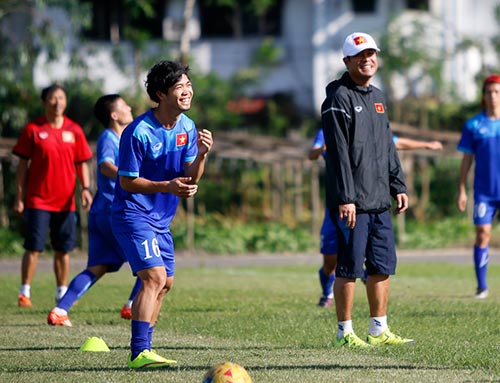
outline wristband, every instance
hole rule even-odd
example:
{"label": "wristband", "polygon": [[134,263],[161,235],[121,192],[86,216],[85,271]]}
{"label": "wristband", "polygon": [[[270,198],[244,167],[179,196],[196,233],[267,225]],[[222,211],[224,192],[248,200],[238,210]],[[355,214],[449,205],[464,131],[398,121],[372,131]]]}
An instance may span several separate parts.
{"label": "wristband", "polygon": [[82,187],[81,190],[83,192],[85,190],[89,191],[92,195],[92,192],[90,188],[91,187]]}

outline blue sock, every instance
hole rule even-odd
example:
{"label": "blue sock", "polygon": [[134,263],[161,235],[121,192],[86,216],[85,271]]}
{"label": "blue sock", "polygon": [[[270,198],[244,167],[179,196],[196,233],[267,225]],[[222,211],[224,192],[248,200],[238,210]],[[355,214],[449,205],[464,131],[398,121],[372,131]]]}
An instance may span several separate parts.
{"label": "blue sock", "polygon": [[325,275],[323,267],[322,266],[319,270],[319,277],[322,290],[322,293],[324,297],[331,297],[333,293],[333,286],[335,279],[335,274],[331,275]]}
{"label": "blue sock", "polygon": [[85,294],[88,290],[96,281],[96,277],[89,270],[84,270],[73,279],[68,287],[68,290],[58,303],[56,307],[63,309],[67,311],[71,308],[75,301]]}
{"label": "blue sock", "polygon": [[142,351],[146,350],[150,350],[149,339],[149,332],[150,324],[149,322],[132,320],[131,325],[131,333],[132,331],[130,347],[131,345],[131,360],[134,360]]}
{"label": "blue sock", "polygon": [[131,292],[129,299],[129,301],[133,301],[142,286],[142,282],[140,278],[136,277],[136,281]]}
{"label": "blue sock", "polygon": [[486,290],[487,288],[486,278],[488,262],[489,262],[489,256],[488,252],[490,247],[480,248],[474,245],[474,262],[476,277],[478,285],[478,289],[482,290]]}
{"label": "blue sock", "polygon": [[149,348],[151,351],[153,338],[154,327],[155,326],[153,326],[148,329],[148,334]]}

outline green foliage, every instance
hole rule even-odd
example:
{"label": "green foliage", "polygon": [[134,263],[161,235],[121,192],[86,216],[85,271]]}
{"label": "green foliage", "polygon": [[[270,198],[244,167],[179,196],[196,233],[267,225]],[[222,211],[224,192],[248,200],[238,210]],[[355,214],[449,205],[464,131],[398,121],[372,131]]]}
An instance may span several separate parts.
{"label": "green foliage", "polygon": [[4,257],[10,257],[15,256],[20,257],[24,253],[23,244],[23,239],[21,235],[17,232],[9,229],[0,227],[0,259]]}
{"label": "green foliage", "polygon": [[[457,207],[456,201],[458,189],[460,163],[460,159],[442,159],[433,164],[432,169],[430,191],[430,205],[428,209],[429,214],[432,214],[432,219],[436,220],[440,220],[446,217],[453,217],[458,215],[462,216]],[[420,182],[421,174],[417,172],[416,182]]]}
{"label": "green foliage", "polygon": [[24,86],[18,82],[0,76],[0,137],[18,137],[22,129],[28,120],[44,112],[41,104],[39,91],[35,89],[33,85],[28,83]]}
{"label": "green foliage", "polygon": [[68,100],[67,108],[65,113],[72,119],[79,123],[82,127],[89,141],[95,141],[103,128],[94,117],[93,108],[96,101],[103,93],[101,84],[95,81],[82,81],[78,79],[70,79],[62,84],[66,91]]}
{"label": "green foliage", "polygon": [[[196,219],[195,230],[195,248],[205,253],[223,255],[229,255],[249,253],[271,253],[286,252],[295,253],[307,251],[314,251],[317,246],[317,239],[313,238],[308,227],[298,227],[292,228],[280,223],[274,222],[265,223],[241,222],[231,218],[218,215],[205,215]],[[180,219],[175,221],[172,230],[177,250],[187,249],[187,227],[185,221]]]}
{"label": "green foliage", "polygon": [[[353,350],[332,348],[336,327],[334,310],[318,310],[315,304],[320,292],[317,276],[317,266],[258,267],[259,257],[255,258],[255,267],[211,266],[213,258],[207,257],[203,266],[192,268],[177,267],[175,287],[166,297],[154,334],[153,347],[160,354],[178,361],[179,367],[173,369],[153,370],[142,373],[128,370],[126,364],[130,340],[130,323],[119,318],[119,311],[130,291],[133,281],[128,268],[105,276],[71,309],[70,316],[75,327],[67,328],[46,326],[46,315],[53,306],[54,281],[52,271],[37,273],[32,289],[34,309],[20,310],[16,305],[18,275],[3,274],[0,280],[0,318],[4,331],[0,332],[1,356],[0,381],[31,382],[123,382],[166,381],[174,383],[199,382],[209,367],[221,361],[229,360],[245,366],[254,382],[288,383],[293,382],[430,382],[499,381],[500,375],[498,320],[500,298],[492,293],[486,301],[473,300],[474,282],[472,265],[399,263],[397,275],[391,279],[391,295],[389,305],[390,326],[395,333],[417,339],[415,346]],[[365,337],[368,327],[368,310],[364,288],[358,283],[354,299],[353,322],[358,336]],[[79,348],[87,337],[100,336],[111,350],[107,353],[79,352]],[[491,291],[500,291],[499,265],[492,265],[489,270]]]}
{"label": "green foliage", "polygon": [[284,52],[282,48],[276,46],[274,39],[270,38],[265,38],[255,52],[254,52],[252,60],[253,65],[261,66],[266,67],[275,65],[279,63],[283,56]]}
{"label": "green foliage", "polygon": [[194,100],[191,110],[187,113],[196,123],[197,127],[201,129],[208,129],[214,132],[218,130],[232,130],[241,124],[241,116],[230,112],[227,108],[227,104],[233,97],[237,91],[231,82],[222,79],[214,73],[210,73],[206,75],[201,75],[194,73],[190,75],[192,79],[194,90]]}
{"label": "green foliage", "polygon": [[[404,237],[400,243],[400,248],[411,249],[432,249],[462,247],[471,247],[474,241],[474,227],[470,218],[463,216],[461,217],[452,217],[430,220],[420,224],[414,220],[407,220],[406,224]],[[499,232],[496,228],[494,231]]]}

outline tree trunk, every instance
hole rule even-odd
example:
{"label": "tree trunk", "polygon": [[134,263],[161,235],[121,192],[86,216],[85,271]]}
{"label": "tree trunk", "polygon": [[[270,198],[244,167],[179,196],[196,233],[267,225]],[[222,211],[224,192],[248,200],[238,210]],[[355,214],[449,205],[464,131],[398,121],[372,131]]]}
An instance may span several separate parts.
{"label": "tree trunk", "polygon": [[189,60],[190,46],[190,36],[189,25],[192,15],[196,0],[186,0],[185,3],[184,16],[180,40],[180,61],[183,65],[187,65]]}

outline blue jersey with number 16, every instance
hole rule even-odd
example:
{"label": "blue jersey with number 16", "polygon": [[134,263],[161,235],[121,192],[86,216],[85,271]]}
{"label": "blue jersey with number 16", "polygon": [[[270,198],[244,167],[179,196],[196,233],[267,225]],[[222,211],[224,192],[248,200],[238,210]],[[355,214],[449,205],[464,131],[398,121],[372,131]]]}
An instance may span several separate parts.
{"label": "blue jersey with number 16", "polygon": [[[194,122],[182,113],[172,129],[166,129],[155,117],[153,111],[150,110],[136,119],[122,132],[119,151],[119,168],[118,175],[135,178],[140,177],[153,181],[160,181],[171,180],[185,175],[185,165],[195,160],[198,152],[197,143],[197,132]],[[112,209],[114,217],[130,222],[137,221],[142,221],[160,232],[168,231],[180,198],[170,193],[157,193],[145,194],[128,192],[122,189],[118,181],[115,188],[115,196]]]}

